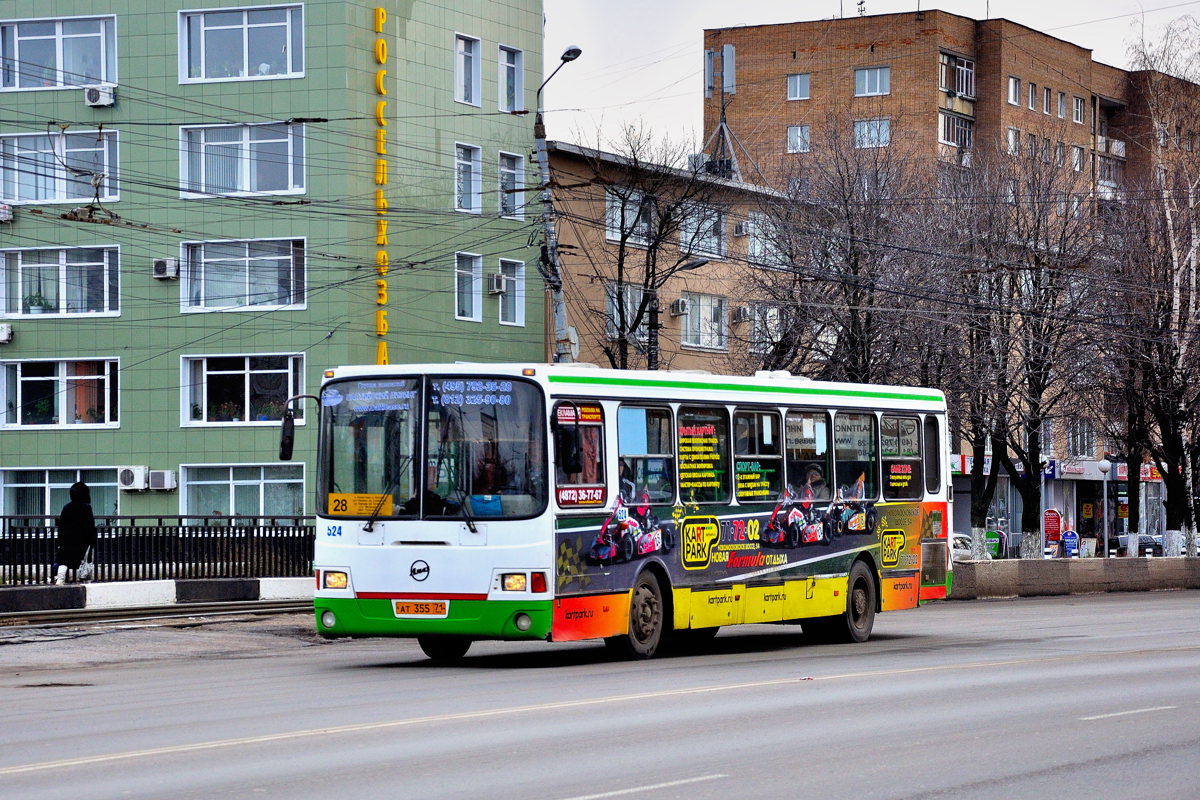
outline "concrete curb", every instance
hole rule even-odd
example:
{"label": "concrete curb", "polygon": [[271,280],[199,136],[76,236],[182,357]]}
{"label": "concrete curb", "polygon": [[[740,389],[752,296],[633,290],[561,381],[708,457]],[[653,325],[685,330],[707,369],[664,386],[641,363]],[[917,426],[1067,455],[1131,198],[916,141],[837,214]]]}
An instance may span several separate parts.
{"label": "concrete curb", "polygon": [[7,587],[0,588],[0,613],[14,613],[36,611],[153,606],[200,603],[275,600],[311,601],[314,591],[313,579],[309,577],[295,578],[237,579],[204,579],[148,581]]}
{"label": "concrete curb", "polygon": [[1200,558],[1099,558],[1093,559],[1058,559],[1036,560],[1013,559],[955,562],[951,599],[965,600],[991,598],[1045,596],[1095,593],[1200,589]]}

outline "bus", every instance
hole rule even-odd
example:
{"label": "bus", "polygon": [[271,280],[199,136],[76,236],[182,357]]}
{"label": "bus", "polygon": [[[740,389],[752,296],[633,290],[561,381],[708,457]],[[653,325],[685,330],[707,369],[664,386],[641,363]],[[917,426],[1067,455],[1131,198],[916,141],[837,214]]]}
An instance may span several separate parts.
{"label": "bus", "polygon": [[[878,612],[912,607],[947,595],[953,577],[948,540],[951,496],[945,398],[927,388],[818,382],[775,371],[740,377],[676,371],[618,371],[577,364],[426,364],[341,367],[325,371],[320,389],[316,472],[315,611],[317,632],[323,637],[412,636],[433,660],[461,659],[474,640],[601,640],[622,657],[646,658],[712,635],[722,626],[753,623],[798,623],[806,636],[821,641],[865,642]],[[280,456],[289,458],[295,422],[286,412]]]}

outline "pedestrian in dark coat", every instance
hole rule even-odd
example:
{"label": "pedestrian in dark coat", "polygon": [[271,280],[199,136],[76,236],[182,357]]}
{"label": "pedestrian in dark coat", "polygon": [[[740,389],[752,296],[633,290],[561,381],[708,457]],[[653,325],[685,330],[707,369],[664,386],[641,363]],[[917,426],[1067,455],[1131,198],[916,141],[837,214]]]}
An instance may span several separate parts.
{"label": "pedestrian in dark coat", "polygon": [[70,487],[70,501],[64,505],[58,520],[58,538],[56,554],[56,569],[55,584],[65,584],[68,569],[77,570],[89,547],[94,549],[97,541],[97,531],[91,503],[90,490],[86,483],[79,481]]}

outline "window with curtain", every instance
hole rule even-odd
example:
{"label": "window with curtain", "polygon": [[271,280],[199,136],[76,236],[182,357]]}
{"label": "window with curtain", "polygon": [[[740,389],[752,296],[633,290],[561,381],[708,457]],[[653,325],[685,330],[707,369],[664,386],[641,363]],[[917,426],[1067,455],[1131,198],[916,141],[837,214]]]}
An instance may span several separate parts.
{"label": "window with curtain", "polygon": [[237,523],[265,516],[298,516],[304,514],[304,473],[302,465],[183,465],[182,470],[182,491],[185,506],[184,514],[196,517],[217,516],[233,518]]}
{"label": "window with curtain", "polygon": [[38,19],[0,23],[0,89],[38,89],[116,83],[116,39],[114,31],[115,17],[108,16],[94,18]]}
{"label": "window with curtain", "polygon": [[[184,359],[185,382],[183,396],[186,411],[184,418],[190,424],[231,423],[277,423],[282,417],[287,399],[302,392],[304,359],[302,355],[237,355],[223,356],[189,357]],[[297,419],[303,419],[303,403],[292,404]]]}
{"label": "window with curtain", "polygon": [[117,313],[119,309],[119,277],[118,252],[116,248],[83,248],[53,249],[47,248],[0,251],[0,305],[7,314],[19,315],[52,313],[75,314]]}
{"label": "window with curtain", "polygon": [[3,427],[73,425],[108,425],[117,423],[118,363],[114,360],[53,361],[49,360],[0,362],[4,378],[0,386],[0,405],[3,409]]}
{"label": "window with curtain", "polygon": [[286,6],[210,10],[182,14],[179,47],[182,77],[183,82],[303,77],[304,71],[303,24],[303,6]]}
{"label": "window with curtain", "polygon": [[47,202],[92,201],[98,197],[102,202],[119,200],[117,173],[117,135],[114,130],[45,134],[20,134],[0,136],[0,199],[9,202]]}
{"label": "window with curtain", "polygon": [[181,129],[184,151],[181,160],[181,183],[184,195],[225,195],[302,193],[305,188],[304,159],[304,126],[300,124],[266,123],[249,125],[213,126]]}
{"label": "window with curtain", "polygon": [[304,306],[306,290],[304,240],[262,240],[198,243],[185,245],[184,289],[188,307],[195,310],[262,310],[266,308],[296,308]]}

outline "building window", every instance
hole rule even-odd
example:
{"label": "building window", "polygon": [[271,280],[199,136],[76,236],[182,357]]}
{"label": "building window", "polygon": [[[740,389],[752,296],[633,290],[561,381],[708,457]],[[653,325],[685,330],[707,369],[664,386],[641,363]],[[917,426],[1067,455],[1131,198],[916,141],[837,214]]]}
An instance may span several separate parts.
{"label": "building window", "polygon": [[524,169],[524,162],[523,157],[502,152],[499,156],[499,208],[500,216],[517,219],[524,219],[524,208],[523,183],[521,179]]}
{"label": "building window", "polygon": [[973,148],[973,132],[974,120],[945,112],[939,112],[939,141],[967,150]]}
{"label": "building window", "polygon": [[787,75],[787,100],[799,100],[810,99],[810,73],[799,73]]}
{"label": "building window", "polygon": [[90,490],[92,507],[97,516],[118,514],[118,497],[117,469],[113,468],[51,469],[0,469],[0,515],[23,516],[30,518],[54,518],[68,501],[70,486],[79,481],[87,482]]}
{"label": "building window", "polygon": [[1072,153],[1072,170],[1080,173],[1083,169],[1084,163],[1084,148],[1081,146],[1075,145],[1071,147]]}
{"label": "building window", "polygon": [[1100,185],[1111,188],[1115,188],[1119,186],[1121,181],[1121,171],[1122,162],[1117,159],[1105,156],[1097,156],[1097,180]]}
{"label": "building window", "polygon": [[1066,106],[1066,94],[1063,92],[1057,92],[1057,116],[1061,119],[1065,118]]}
{"label": "building window", "polygon": [[751,212],[746,223],[748,231],[747,258],[748,263],[755,266],[770,267],[778,268],[786,265],[787,261],[780,249],[779,245],[774,235],[776,230],[766,214]]}
{"label": "building window", "polygon": [[499,308],[499,321],[501,325],[524,326],[525,322],[524,312],[525,294],[525,267],[524,262],[514,260],[500,259],[499,264],[499,274],[504,277],[504,292],[500,295]]}
{"label": "building window", "polygon": [[456,101],[476,106],[480,106],[480,39],[459,34],[455,36],[455,93],[454,97]]}
{"label": "building window", "polygon": [[887,147],[890,143],[890,119],[873,119],[871,120],[858,120],[854,122],[854,148],[870,148]]}
{"label": "building window", "polygon": [[653,232],[653,203],[639,192],[609,187],[606,191],[606,238],[610,241],[624,241],[640,245],[648,245]]}
{"label": "building window", "polygon": [[1083,419],[1073,419],[1068,422],[1067,431],[1067,458],[1094,458],[1096,451],[1096,438],[1094,428],[1089,420]]}
{"label": "building window", "polygon": [[269,308],[299,308],[304,306],[306,288],[305,265],[305,244],[303,240],[252,240],[185,244],[184,289],[187,307],[191,310],[263,310]]}
{"label": "building window", "polygon": [[455,254],[455,319],[482,322],[482,256],[473,254],[460,252]]}
{"label": "building window", "polygon": [[456,143],[455,150],[455,210],[477,214],[481,212],[481,148]]}
{"label": "building window", "polygon": [[71,248],[67,249],[33,249],[0,251],[0,294],[4,313],[14,315],[57,313],[62,314],[94,314],[115,313],[119,312],[119,276],[118,253],[117,248]]}
{"label": "building window", "polygon": [[782,339],[782,313],[780,307],[760,303],[751,306],[752,324],[748,348],[751,353],[762,355],[769,352]]}
{"label": "building window", "polygon": [[1048,115],[1051,114],[1052,108],[1052,90],[1047,86],[1043,91],[1043,113]]}
{"label": "building window", "polygon": [[9,202],[45,202],[114,201],[118,200],[117,156],[117,132],[96,130],[70,133],[0,135],[0,199]]}
{"label": "building window", "polygon": [[115,18],[110,16],[96,18],[38,19],[0,23],[0,89],[39,89],[116,83],[116,40],[114,32]]}
{"label": "building window", "polygon": [[291,6],[226,9],[180,13],[180,69],[183,82],[301,77],[304,73],[303,42],[303,7]]}
{"label": "building window", "polygon": [[939,85],[943,91],[952,91],[959,96],[969,98],[975,97],[975,62],[971,60],[941,52],[940,58]]}
{"label": "building window", "polygon": [[4,410],[4,426],[96,425],[117,424],[117,360],[98,360],[24,361],[3,363],[4,380],[0,385],[0,405]]}
{"label": "building window", "polygon": [[184,196],[303,193],[305,187],[304,148],[304,126],[299,124],[267,123],[247,125],[211,126],[181,129],[184,151],[181,161],[181,182]]}
{"label": "building window", "polygon": [[1030,82],[1028,85],[1028,108],[1031,110],[1036,110],[1038,91],[1036,83]]}
{"label": "building window", "polygon": [[[303,373],[304,359],[302,355],[222,356],[190,357],[184,359],[184,389],[182,395],[185,408],[185,424],[277,422],[282,418],[287,399],[303,392]],[[303,402],[292,404],[297,419],[303,419]]]}
{"label": "building window", "polygon": [[890,93],[890,67],[863,68],[855,70],[855,96],[869,96],[886,95]]}
{"label": "building window", "polygon": [[1055,144],[1055,166],[1062,168],[1065,164],[1065,144],[1060,141]]}
{"label": "building window", "polygon": [[610,283],[607,288],[607,310],[606,333],[607,337],[614,340],[619,338],[623,318],[623,326],[628,335],[640,342],[647,342],[648,320],[645,314],[635,328],[630,330],[643,300],[644,292],[640,286],[626,283],[622,284]]}
{"label": "building window", "polygon": [[1008,76],[1008,102],[1013,105],[1020,105],[1021,99],[1021,82],[1018,77]]}
{"label": "building window", "polygon": [[1020,145],[1021,141],[1019,129],[1010,127],[1006,129],[1007,154],[1011,156],[1020,156]]}
{"label": "building window", "polygon": [[1073,122],[1081,124],[1084,122],[1084,98],[1075,96],[1077,97],[1073,97]]}
{"label": "building window", "polygon": [[796,125],[787,127],[787,153],[801,153],[810,151],[810,125]]}
{"label": "building window", "polygon": [[1032,133],[1026,133],[1026,146],[1027,150],[1026,154],[1030,160],[1036,160],[1037,156],[1037,136]]}
{"label": "building window", "polygon": [[687,312],[682,321],[681,343],[688,346],[715,349],[724,349],[727,345],[728,328],[726,299],[718,296],[694,293],[684,293],[683,297],[687,302]]}
{"label": "building window", "polygon": [[501,45],[499,49],[499,110],[508,112],[517,111],[524,108],[523,97],[524,88],[523,83],[523,51]]}
{"label": "building window", "polygon": [[716,257],[723,257],[725,250],[725,213],[714,207],[702,204],[690,204],[686,209],[680,221],[680,251],[687,255],[702,255]]}
{"label": "building window", "polygon": [[304,467],[298,465],[184,465],[181,469],[181,487],[184,500],[184,514],[194,517],[221,516],[240,522],[239,518],[278,517],[302,516],[304,509]]}
{"label": "building window", "polygon": [[1043,163],[1049,163],[1051,158],[1051,141],[1047,136],[1042,139],[1040,155]]}

